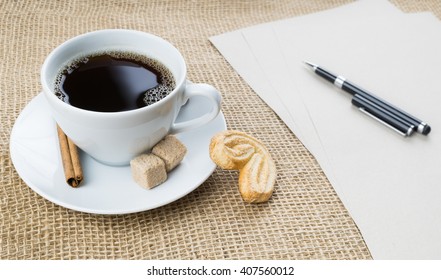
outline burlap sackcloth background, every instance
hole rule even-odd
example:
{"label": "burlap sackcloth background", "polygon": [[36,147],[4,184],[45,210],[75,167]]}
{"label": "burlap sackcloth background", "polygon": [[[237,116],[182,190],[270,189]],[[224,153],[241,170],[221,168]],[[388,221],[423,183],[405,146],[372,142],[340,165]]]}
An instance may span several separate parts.
{"label": "burlap sackcloth background", "polygon": [[[346,0],[284,1],[251,0],[199,1],[172,0],[168,1],[92,1],[22,1],[0,0],[0,102],[1,106],[0,227],[0,259],[371,259],[370,254],[355,224],[344,207],[316,161],[271,109],[257,96],[208,41],[208,37],[251,25],[318,11],[351,2]],[[19,177],[12,164],[9,153],[9,136],[16,118],[28,102],[40,92],[39,73],[42,62],[52,49],[67,39],[85,32],[106,28],[128,28],[154,33],[172,42],[183,54],[188,64],[190,81],[211,83],[223,94],[223,110],[229,128],[250,133],[266,144],[276,161],[278,172],[276,190],[270,202],[259,205],[250,205],[243,202],[237,189],[237,173],[217,169],[209,179],[196,190],[180,200],[160,208],[137,214],[106,216],[75,212],[53,204],[32,191]],[[441,6],[438,0],[429,1],[395,0],[394,4],[406,12],[430,10],[441,18]]]}

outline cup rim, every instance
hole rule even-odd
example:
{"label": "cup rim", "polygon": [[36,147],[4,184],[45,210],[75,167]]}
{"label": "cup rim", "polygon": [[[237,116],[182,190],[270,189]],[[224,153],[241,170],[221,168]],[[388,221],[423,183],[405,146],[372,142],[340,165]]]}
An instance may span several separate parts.
{"label": "cup rim", "polygon": [[[153,110],[157,107],[160,106],[177,93],[178,89],[186,82],[186,76],[187,70],[185,61],[182,55],[176,47],[164,39],[156,35],[141,31],[129,29],[100,29],[75,36],[65,41],[53,49],[46,58],[41,68],[40,79],[43,89],[43,91],[46,97],[59,104],[62,108],[66,110],[93,116],[108,117],[117,117],[128,116],[145,111]],[[146,36],[161,42],[174,50],[182,62],[180,63],[182,74],[178,81],[175,76],[175,87],[167,96],[156,102],[150,105],[139,108],[129,110],[113,112],[106,112],[94,111],[76,107],[65,102],[60,99],[54,94],[53,90],[46,80],[45,74],[52,59],[68,45],[76,41],[82,40],[100,33],[113,33],[118,32],[128,33]]]}

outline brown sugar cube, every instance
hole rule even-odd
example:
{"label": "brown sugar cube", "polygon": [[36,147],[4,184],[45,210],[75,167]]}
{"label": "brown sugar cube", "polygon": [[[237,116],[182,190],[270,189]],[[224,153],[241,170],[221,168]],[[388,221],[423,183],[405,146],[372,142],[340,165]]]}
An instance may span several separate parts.
{"label": "brown sugar cube", "polygon": [[132,174],[133,179],[141,186],[145,188],[150,189],[162,183],[167,180],[167,175],[164,161],[160,158],[152,154],[143,154],[130,161],[131,168]]}
{"label": "brown sugar cube", "polygon": [[167,136],[152,148],[152,153],[159,157],[164,161],[167,172],[171,171],[174,168],[181,162],[185,155],[187,151],[187,149],[183,143],[178,140],[175,136],[171,135],[167,135]]}

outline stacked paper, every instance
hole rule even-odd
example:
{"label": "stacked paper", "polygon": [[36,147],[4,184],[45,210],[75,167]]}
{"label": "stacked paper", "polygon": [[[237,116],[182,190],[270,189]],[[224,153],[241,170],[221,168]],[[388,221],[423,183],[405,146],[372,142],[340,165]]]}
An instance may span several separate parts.
{"label": "stacked paper", "polygon": [[[210,38],[212,42],[241,76],[248,82],[255,91],[281,118],[316,158],[339,196],[358,226],[372,254],[375,259],[441,259],[441,117],[438,111],[441,105],[441,22],[430,13],[404,14],[386,0],[361,0],[351,4],[318,13],[250,27]],[[362,114],[351,103],[351,96],[316,75],[304,64],[305,60],[315,63],[347,79],[428,123],[433,131],[427,136],[416,134],[405,138]]]}

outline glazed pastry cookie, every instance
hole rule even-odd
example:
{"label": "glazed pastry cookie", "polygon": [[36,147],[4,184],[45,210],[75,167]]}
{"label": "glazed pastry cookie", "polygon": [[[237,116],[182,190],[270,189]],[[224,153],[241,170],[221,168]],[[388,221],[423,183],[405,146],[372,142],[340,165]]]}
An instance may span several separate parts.
{"label": "glazed pastry cookie", "polygon": [[215,135],[211,140],[209,148],[210,158],[221,168],[231,170],[239,170],[239,190],[244,201],[251,203],[258,203],[268,201],[273,192],[276,176],[276,168],[270,154],[264,145],[257,139],[243,132],[232,130],[226,130]]}

